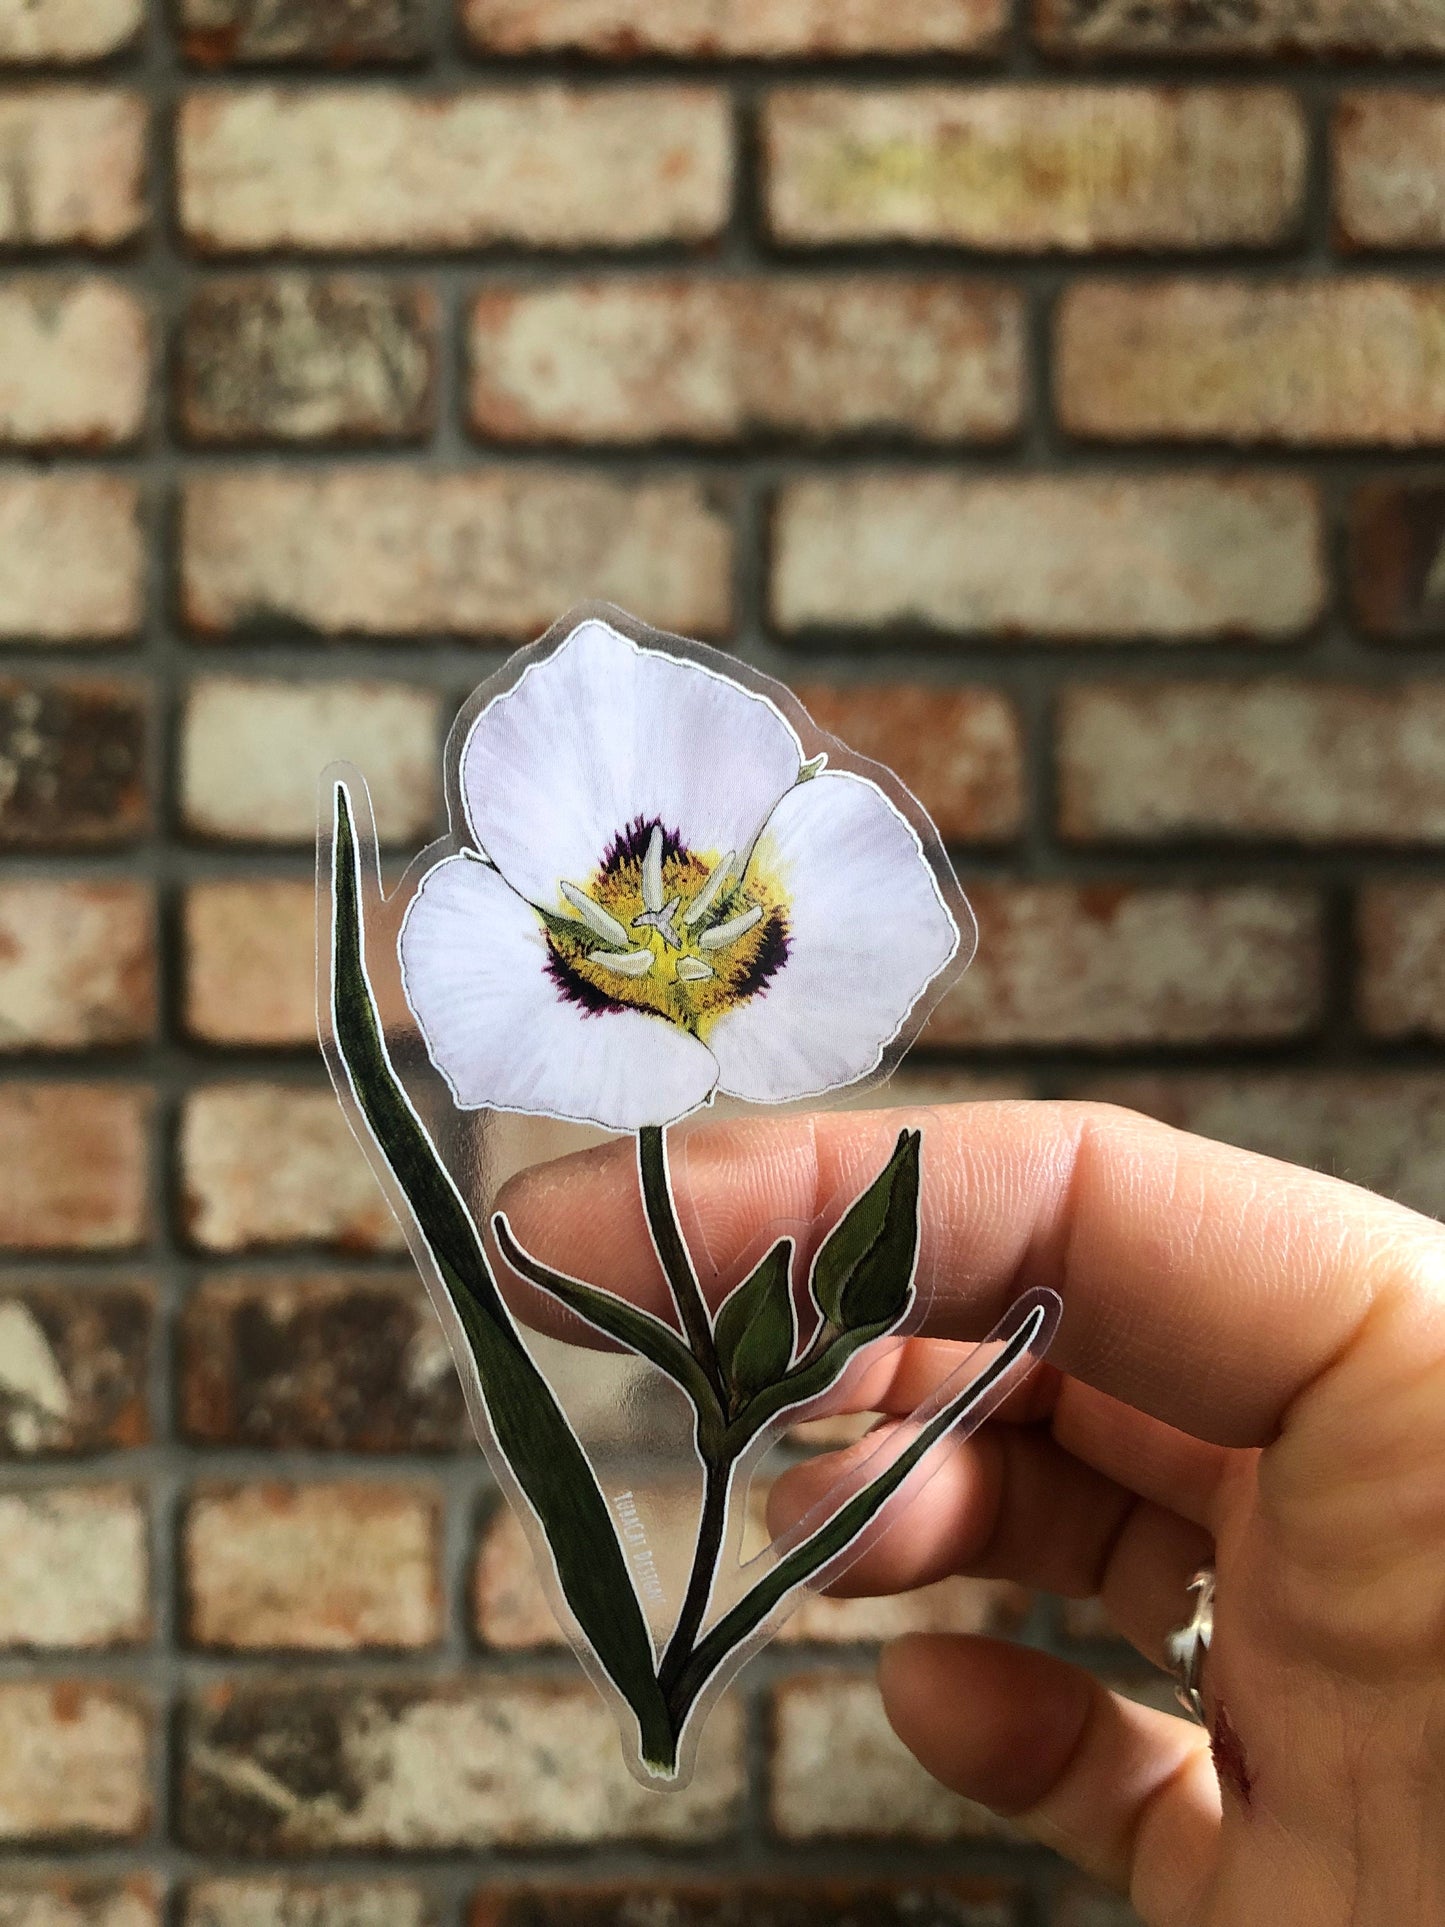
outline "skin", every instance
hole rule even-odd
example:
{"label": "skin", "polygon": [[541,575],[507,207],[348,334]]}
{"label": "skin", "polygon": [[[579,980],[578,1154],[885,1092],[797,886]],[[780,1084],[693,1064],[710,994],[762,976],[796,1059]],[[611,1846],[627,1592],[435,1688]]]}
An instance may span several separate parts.
{"label": "skin", "polygon": [[[797,1231],[807,1250],[884,1163],[902,1121],[924,1125],[921,1335],[846,1381],[837,1406],[905,1417],[1028,1285],[1053,1286],[1066,1307],[1049,1362],[1005,1411],[971,1439],[943,1445],[939,1472],[835,1588],[852,1594],[901,1592],[951,1573],[999,1576],[1080,1598],[1098,1595],[1118,1631],[1161,1666],[1167,1632],[1189,1617],[1188,1578],[1214,1556],[1219,1588],[1204,1690],[1220,1769],[1203,1728],[1122,1700],[1064,1661],[981,1637],[910,1635],[884,1650],[879,1685],[894,1728],[932,1774],[1129,1895],[1149,1927],[1255,1927],[1272,1919],[1324,1927],[1406,1927],[1445,1920],[1445,1235],[1435,1223],[1346,1184],[1215,1144],[1106,1106],[1009,1103],[745,1122],[674,1133],[673,1175],[683,1227],[714,1301],[738,1277],[764,1226]],[[541,1167],[509,1186],[504,1201],[521,1240],[539,1256],[662,1309],[666,1303],[637,1200],[630,1141]],[[774,1489],[772,1524],[781,1529],[819,1497],[839,1469],[837,1453],[796,1469]]]}

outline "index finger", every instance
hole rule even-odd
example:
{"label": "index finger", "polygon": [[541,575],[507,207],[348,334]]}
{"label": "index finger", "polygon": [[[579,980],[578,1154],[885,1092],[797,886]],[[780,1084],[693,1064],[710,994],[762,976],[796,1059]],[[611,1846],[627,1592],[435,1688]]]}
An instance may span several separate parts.
{"label": "index finger", "polygon": [[[1061,1294],[1065,1311],[1050,1361],[1066,1372],[1197,1437],[1236,1447],[1268,1443],[1291,1401],[1342,1353],[1384,1293],[1417,1293],[1422,1324],[1445,1303],[1445,1236],[1433,1222],[1343,1182],[1193,1136],[1122,1110],[1088,1104],[1003,1102],[920,1111],[842,1112],[701,1126],[674,1136],[672,1182],[689,1242],[711,1253],[718,1279],[771,1227],[805,1228],[806,1247],[880,1171],[904,1122],[923,1128],[920,1281],[926,1333],[949,1339],[979,1338],[1024,1288],[1046,1284]],[[658,1305],[663,1291],[624,1141],[540,1167],[512,1181],[501,1200],[520,1241],[544,1261],[573,1270],[584,1251],[588,1282]]]}

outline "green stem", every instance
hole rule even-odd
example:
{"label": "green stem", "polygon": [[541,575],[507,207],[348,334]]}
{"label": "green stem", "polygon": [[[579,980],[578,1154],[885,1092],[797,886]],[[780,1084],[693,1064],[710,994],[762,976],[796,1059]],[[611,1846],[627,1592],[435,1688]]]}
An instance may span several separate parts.
{"label": "green stem", "polygon": [[[664,1698],[693,1655],[694,1647],[712,1593],[725,1532],[728,1496],[734,1462],[715,1459],[706,1464],[704,1490],[692,1568],[685,1597],[658,1671],[658,1683]],[[681,1715],[674,1721],[675,1729],[681,1729]]]}
{"label": "green stem", "polygon": [[643,1198],[654,1241],[691,1349],[725,1407],[726,1391],[718,1359],[711,1318],[676,1219],[668,1173],[667,1154],[662,1127],[645,1125],[639,1132],[639,1165]]}

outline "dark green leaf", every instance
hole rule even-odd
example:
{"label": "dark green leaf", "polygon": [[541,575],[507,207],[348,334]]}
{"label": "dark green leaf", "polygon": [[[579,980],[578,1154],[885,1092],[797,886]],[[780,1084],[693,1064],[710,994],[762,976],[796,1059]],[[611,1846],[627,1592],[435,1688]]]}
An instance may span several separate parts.
{"label": "dark green leaf", "polygon": [[365,965],[359,865],[349,794],[336,785],[333,862],[332,1017],[337,1048],[361,1114],[404,1194],[450,1295],[474,1355],[489,1418],[498,1446],[546,1534],[561,1591],[598,1660],[638,1717],[644,1760],[664,1774],[675,1770],[675,1735],[656,1678],[653,1648],[612,1519],[587,1457],[545,1379],[533,1362],[498,1291],[472,1218],[392,1068]]}
{"label": "dark green leaf", "polygon": [[843,1503],[821,1527],[788,1553],[706,1634],[669,1695],[674,1717],[680,1729],[689,1707],[727,1656],[748,1639],[792,1590],[808,1581],[846,1550],[857,1538],[935,1444],[986,1398],[1034,1343],[1047,1321],[1048,1311],[1037,1304],[1028,1311],[990,1364],[935,1415],[877,1478]]}
{"label": "dark green leaf", "polygon": [[843,1330],[875,1325],[886,1327],[900,1319],[910,1302],[918,1236],[919,1159],[921,1133],[904,1130],[884,1171],[852,1205],[825,1239],[815,1259],[811,1281],[812,1294],[826,1321]]}
{"label": "dark green leaf", "polygon": [[744,1400],[783,1378],[791,1361],[797,1333],[791,1283],[792,1240],[784,1237],[767,1254],[748,1277],[725,1300],[716,1317],[714,1330],[720,1364],[731,1388]]}
{"label": "dark green leaf", "polygon": [[760,1389],[731,1423],[723,1441],[723,1450],[733,1457],[742,1451],[746,1444],[772,1420],[819,1397],[835,1383],[850,1360],[867,1345],[888,1332],[887,1324],[876,1324],[838,1333],[824,1349],[789,1375]]}
{"label": "dark green leaf", "polygon": [[597,1329],[648,1360],[681,1385],[698,1408],[716,1416],[718,1410],[716,1397],[698,1362],[671,1327],[626,1300],[542,1265],[518,1244],[504,1213],[495,1213],[492,1222],[504,1258],[521,1276],[571,1309]]}

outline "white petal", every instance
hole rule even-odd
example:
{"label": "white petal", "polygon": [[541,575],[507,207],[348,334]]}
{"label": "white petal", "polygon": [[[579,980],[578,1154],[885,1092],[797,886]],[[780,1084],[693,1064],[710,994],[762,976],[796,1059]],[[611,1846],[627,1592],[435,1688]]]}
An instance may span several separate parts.
{"label": "white petal", "polygon": [[461,757],[462,793],[472,836],[518,892],[549,909],[556,906],[560,878],[585,886],[615,837],[637,822],[658,821],[696,852],[748,848],[774,805],[798,777],[801,749],[792,728],[767,699],[698,664],[641,648],[600,621],[581,623],[552,655],[528,668],[516,684],[486,706],[472,724]]}
{"label": "white petal", "polygon": [[758,842],[755,860],[779,879],[790,901],[788,958],[759,995],[715,1023],[707,1041],[719,1063],[719,1089],[755,1102],[785,1102],[842,1087],[874,1071],[923,991],[954,954],[960,936],[912,828],[880,789],[862,777],[828,770],[792,790],[778,805]]}
{"label": "white petal", "polygon": [[536,913],[494,870],[459,856],[442,861],[427,874],[404,919],[399,944],[405,993],[434,1063],[461,1109],[495,1108],[594,1123],[623,1132],[683,1116],[707,1100],[715,1080],[716,1064],[703,1044],[664,1020],[635,1010],[589,1012],[572,1002],[548,974],[545,934]]}

